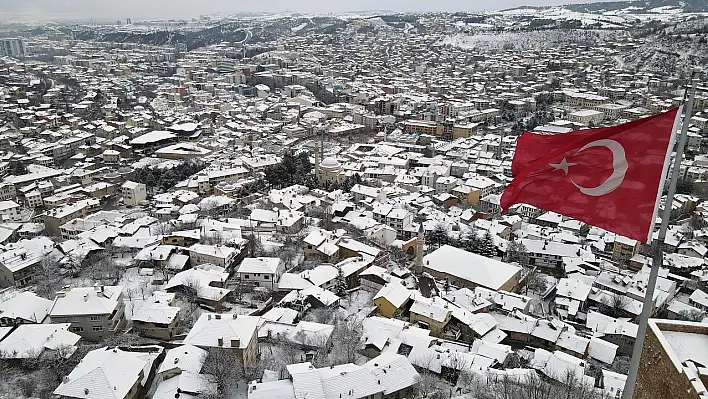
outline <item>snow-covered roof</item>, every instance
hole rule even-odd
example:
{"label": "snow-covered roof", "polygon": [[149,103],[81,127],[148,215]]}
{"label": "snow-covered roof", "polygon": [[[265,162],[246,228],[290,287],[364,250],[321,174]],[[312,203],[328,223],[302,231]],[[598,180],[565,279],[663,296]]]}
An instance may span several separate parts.
{"label": "snow-covered roof", "polygon": [[[44,350],[55,350],[61,347],[72,347],[82,338],[78,335],[69,331],[70,323],[61,323],[59,324],[22,324],[0,342],[0,357],[5,358],[20,359],[18,358],[33,359],[38,358]],[[72,354],[74,350],[71,350],[67,353],[61,355],[68,356]]]}
{"label": "snow-covered roof", "polygon": [[110,349],[106,347],[89,352],[55,390],[54,394],[66,397],[93,399],[106,399],[111,398],[120,399],[125,398],[137,381],[141,378],[141,374],[147,363],[138,352],[127,352],[117,348]]}
{"label": "snow-covered roof", "polygon": [[178,369],[184,372],[198,373],[201,369],[205,359],[207,351],[192,345],[181,345],[167,351],[165,358],[158,369],[157,373],[160,374],[173,369]]}
{"label": "snow-covered roof", "polygon": [[245,349],[249,344],[256,331],[260,317],[252,316],[238,316],[235,314],[221,314],[203,313],[197,321],[184,340],[184,344],[189,344],[201,347],[211,347],[234,348]]}
{"label": "snow-covered roof", "polygon": [[438,272],[445,273],[465,280],[477,285],[496,290],[500,289],[517,275],[521,271],[520,267],[492,259],[456,248],[449,245],[444,245],[423,258],[424,266]]}
{"label": "snow-covered roof", "polygon": [[155,291],[144,303],[136,313],[132,317],[132,321],[139,321],[147,323],[152,323],[171,324],[178,316],[180,308],[176,306],[171,306],[175,298],[175,294],[159,291]]}
{"label": "snow-covered roof", "polygon": [[68,288],[58,292],[51,309],[49,312],[50,317],[78,315],[95,315],[110,314],[121,305],[121,296],[124,286],[97,286],[92,287],[86,287]]}
{"label": "snow-covered roof", "polygon": [[374,295],[373,299],[382,298],[386,299],[390,303],[396,308],[400,308],[411,297],[411,293],[406,287],[399,283],[388,283],[380,289],[378,293]]}
{"label": "snow-covered roof", "polygon": [[244,258],[238,269],[238,273],[250,273],[271,274],[275,274],[282,265],[282,259],[275,257],[260,257],[256,258]]}
{"label": "snow-covered roof", "polygon": [[25,291],[16,294],[15,296],[0,303],[0,317],[16,319],[18,318],[37,323],[42,323],[46,317],[53,304],[53,301],[40,297],[31,292]]}

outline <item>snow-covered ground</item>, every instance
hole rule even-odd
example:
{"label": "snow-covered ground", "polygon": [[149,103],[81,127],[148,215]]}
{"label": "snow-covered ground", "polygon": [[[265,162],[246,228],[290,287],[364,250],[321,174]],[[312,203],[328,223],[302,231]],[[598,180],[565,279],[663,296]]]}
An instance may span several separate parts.
{"label": "snow-covered ground", "polygon": [[295,33],[300,31],[306,27],[307,27],[308,24],[307,23],[303,23],[299,25],[292,28],[291,29],[292,32]]}

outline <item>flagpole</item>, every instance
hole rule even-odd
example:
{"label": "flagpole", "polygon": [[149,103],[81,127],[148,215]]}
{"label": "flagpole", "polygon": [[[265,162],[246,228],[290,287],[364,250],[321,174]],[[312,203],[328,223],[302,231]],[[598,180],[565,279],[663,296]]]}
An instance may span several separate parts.
{"label": "flagpole", "polygon": [[[653,241],[652,249],[653,253],[652,265],[645,295],[636,338],[631,361],[630,368],[624,391],[621,399],[632,399],[636,383],[643,346],[649,319],[653,310],[653,298],[659,270],[663,263],[663,249],[672,207],[673,198],[675,194],[684,149],[687,139],[687,133],[692,111],[698,79],[695,76],[695,70],[691,74],[691,90],[686,106],[679,140],[671,174],[671,178],[657,239]],[[682,117],[678,112],[677,118]]]}

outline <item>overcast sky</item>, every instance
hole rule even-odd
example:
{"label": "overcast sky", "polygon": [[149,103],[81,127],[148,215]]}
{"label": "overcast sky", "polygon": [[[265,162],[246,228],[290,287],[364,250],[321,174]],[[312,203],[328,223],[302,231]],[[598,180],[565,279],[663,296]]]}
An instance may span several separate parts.
{"label": "overcast sky", "polygon": [[320,13],[371,10],[390,10],[398,12],[413,11],[477,11],[501,9],[525,5],[540,5],[563,4],[571,2],[589,2],[594,0],[405,0],[343,0],[170,0],[0,0],[0,15],[4,15],[6,19],[19,15],[39,19],[64,17],[73,18],[108,18],[113,20],[131,17],[135,19],[150,18],[184,18],[215,13],[264,12],[295,12]]}

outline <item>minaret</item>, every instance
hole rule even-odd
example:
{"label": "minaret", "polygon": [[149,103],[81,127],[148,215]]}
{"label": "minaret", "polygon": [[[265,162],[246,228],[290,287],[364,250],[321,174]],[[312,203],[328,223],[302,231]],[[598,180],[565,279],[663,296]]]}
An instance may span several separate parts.
{"label": "minaret", "polygon": [[314,161],[315,163],[314,168],[315,178],[318,182],[319,180],[319,166],[320,162],[319,155],[319,148],[316,142],[315,141],[314,156],[315,160]]}
{"label": "minaret", "polygon": [[423,271],[423,261],[425,241],[425,237],[423,225],[423,218],[417,218],[419,223],[418,234],[416,244],[415,274],[421,275]]}
{"label": "minaret", "polygon": [[318,181],[320,180],[320,165],[321,161],[319,155],[319,154],[321,150],[321,155],[324,160],[324,129],[321,134],[320,138],[319,151],[316,144],[315,157],[315,176]]}

